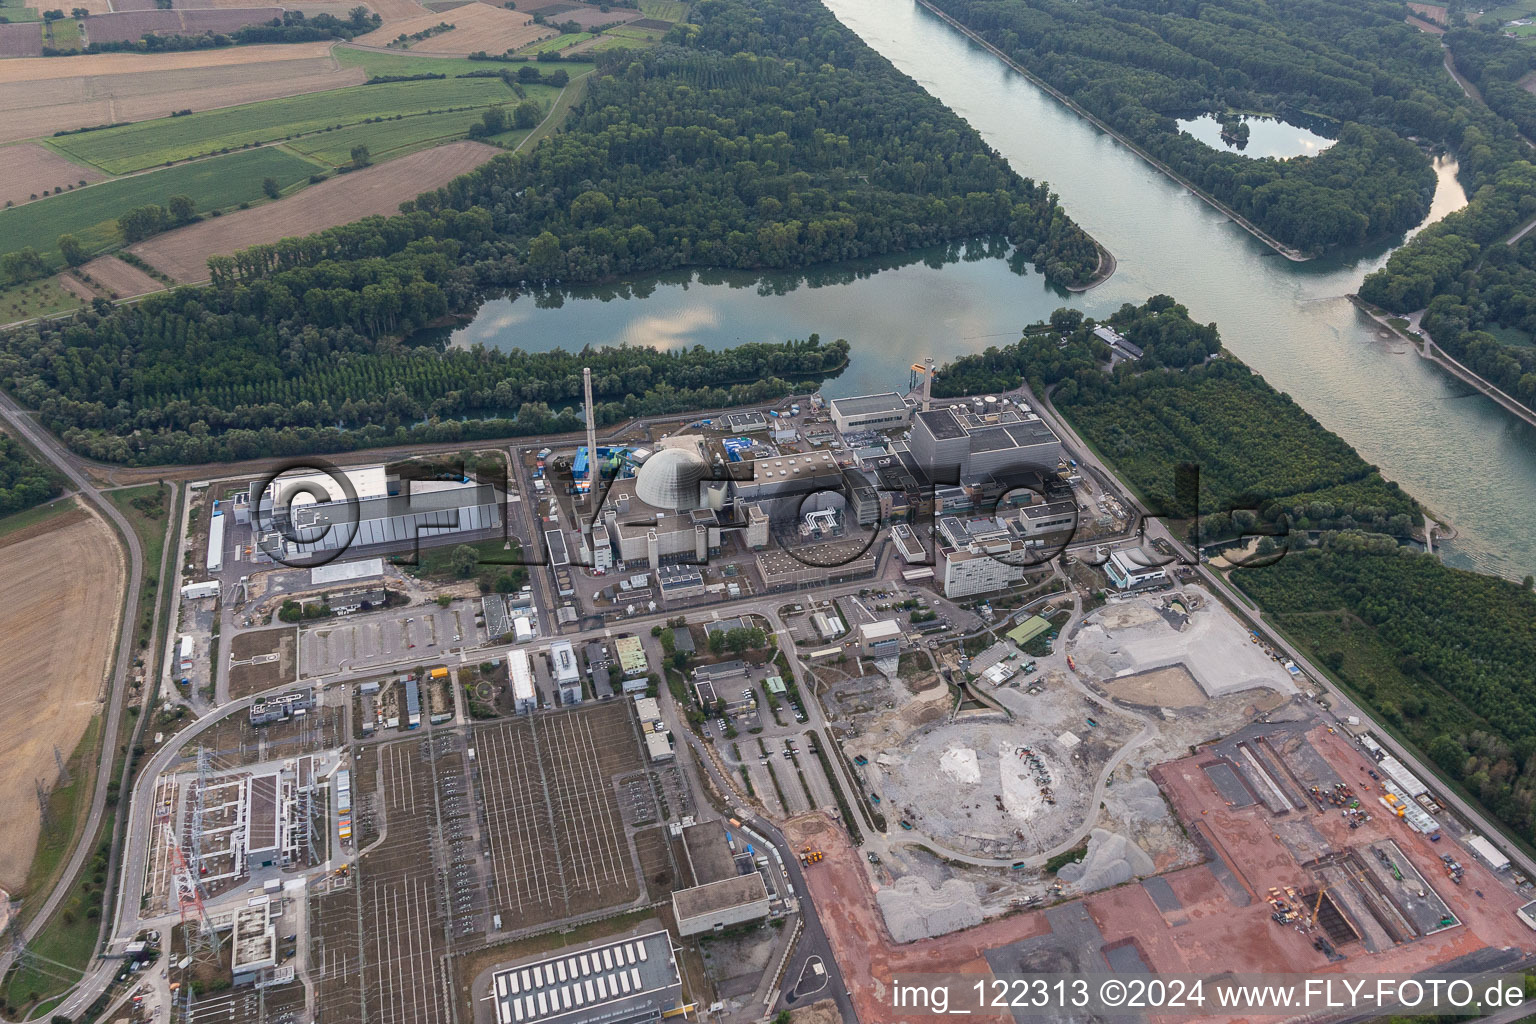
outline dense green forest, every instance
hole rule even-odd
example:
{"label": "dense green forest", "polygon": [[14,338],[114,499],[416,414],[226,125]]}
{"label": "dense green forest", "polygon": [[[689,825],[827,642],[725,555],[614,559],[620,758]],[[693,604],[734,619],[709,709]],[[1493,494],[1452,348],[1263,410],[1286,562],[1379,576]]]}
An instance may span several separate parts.
{"label": "dense green forest", "polygon": [[[1275,3],[1240,0],[1214,5],[1181,0],[935,0],[938,6],[1184,176],[1287,244],[1313,252],[1401,232],[1424,216],[1433,192],[1433,169],[1409,137],[1456,151],[1463,179],[1473,191],[1525,154],[1511,125],[1468,100],[1444,69],[1438,41],[1404,24],[1403,5],[1385,0],[1285,0]],[[1337,122],[1337,143],[1316,158],[1252,159],[1214,149],[1177,130],[1175,119],[1203,111],[1319,115]]]}
{"label": "dense green forest", "polygon": [[62,491],[59,479],[33,457],[18,441],[6,434],[0,432],[0,516],[5,516],[38,505],[59,495]]}
{"label": "dense green forest", "polygon": [[[1144,498],[1155,515],[1187,519],[1199,511],[1201,539],[1214,540],[1261,527],[1270,532],[1366,529],[1405,537],[1415,527],[1420,510],[1415,501],[1291,400],[1235,359],[1221,357],[1218,328],[1192,322],[1185,307],[1160,294],[1139,307],[1125,305],[1106,321],[1145,351],[1142,360],[1120,362],[1107,372],[1109,348],[1092,333],[1096,323],[1069,309],[1056,310],[1049,323],[1030,328],[1018,344],[957,359],[936,376],[934,394],[948,396],[1014,388],[1026,380],[1037,395],[1050,391],[1055,406]],[[1198,506],[1174,486],[1179,463],[1196,463],[1201,471]]]}
{"label": "dense green forest", "polygon": [[1197,510],[1189,497],[1175,490],[1175,473],[1180,462],[1199,466],[1200,538],[1206,541],[1253,530],[1258,522],[1278,532],[1361,528],[1405,537],[1417,523],[1418,508],[1414,500],[1291,400],[1234,359],[1220,359],[1190,370],[1079,374],[1055,390],[1054,403],[1126,480],[1133,484],[1156,514],[1189,519]]}
{"label": "dense green forest", "polygon": [[94,458],[148,464],[350,449],[406,440],[453,440],[576,428],[567,406],[578,399],[580,363],[595,365],[603,419],[763,400],[787,392],[790,378],[813,387],[847,362],[844,342],[746,346],[729,352],[622,350],[571,355],[448,350],[415,339],[418,329],[473,310],[483,296],[683,267],[769,268],[883,255],[980,236],[1005,237],[1054,281],[1083,281],[1097,267],[1098,249],[1065,215],[1046,186],[1017,177],[972,129],[846,30],[817,0],[703,0],[665,46],[644,53],[606,52],[569,124],[528,153],[505,156],[413,202],[399,216],[373,219],[211,260],[212,282],[113,309],[102,303],[70,320],[40,324],[0,337],[0,381],[75,449]]}
{"label": "dense green forest", "polygon": [[1360,297],[1395,313],[1426,309],[1421,325],[1437,345],[1519,401],[1536,409],[1536,260],[1536,232],[1526,235],[1515,245],[1505,244],[1520,226],[1536,217],[1536,167],[1522,161],[1505,170],[1496,183],[1485,187],[1471,205],[1422,232],[1413,242],[1394,253],[1384,268],[1365,278]]}
{"label": "dense green forest", "polygon": [[1048,322],[1027,327],[1020,341],[1010,346],[991,346],[980,353],[960,357],[943,366],[936,375],[933,394],[942,398],[1010,390],[1027,381],[1037,393],[1084,370],[1092,370],[1109,362],[1110,348],[1092,332],[1106,324],[1144,351],[1136,365],[1139,369],[1195,366],[1220,352],[1220,337],[1215,324],[1200,325],[1189,317],[1187,308],[1165,295],[1155,295],[1140,307],[1128,303],[1100,322],[1070,308],[1056,309]]}
{"label": "dense green forest", "polygon": [[1234,572],[1232,579],[1277,617],[1279,624],[1489,809],[1527,841],[1536,840],[1536,679],[1529,668],[1536,662],[1536,596],[1528,579],[1523,585],[1447,567],[1431,556],[1409,553],[1383,538],[1341,533],[1316,549],[1291,553],[1268,568]]}

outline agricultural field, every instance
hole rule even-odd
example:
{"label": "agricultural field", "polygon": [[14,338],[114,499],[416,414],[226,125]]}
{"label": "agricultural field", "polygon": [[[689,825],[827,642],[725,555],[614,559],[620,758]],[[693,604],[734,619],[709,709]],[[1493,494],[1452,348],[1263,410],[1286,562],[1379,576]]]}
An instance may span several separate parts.
{"label": "agricultural field", "polygon": [[38,8],[27,4],[25,0],[0,0],[0,15],[6,18],[8,22],[13,23],[35,22],[41,20]]}
{"label": "agricultural field", "polygon": [[498,77],[400,82],[333,90],[321,104],[308,97],[294,97],[150,121],[50,140],[50,146],[116,175],[241,146],[285,139],[295,135],[361,122],[372,117],[391,117],[460,108],[481,108],[505,102],[514,94]]}
{"label": "agricultural field", "polygon": [[605,12],[598,7],[583,5],[580,9],[550,17],[550,21],[560,24],[574,22],[584,30],[591,30],[599,27],[617,23],[638,20],[641,16],[639,12],[631,9],[611,8]]}
{"label": "agricultural field", "polygon": [[46,44],[58,50],[79,50],[83,47],[82,28],[81,23],[70,18],[49,22],[45,27]]}
{"label": "agricultural field", "polygon": [[[128,298],[163,289],[163,284],[139,269],[113,256],[104,256],[90,261],[70,274],[60,275],[61,283],[87,298],[102,297],[111,299]],[[83,291],[77,290],[78,285]]]}
{"label": "agricultural field", "polygon": [[376,123],[355,125],[335,131],[307,136],[289,143],[288,147],[333,167],[339,167],[349,162],[352,147],[359,144],[366,145],[374,163],[392,159],[423,148],[466,137],[470,126],[480,122],[480,110],[435,114],[424,114]]}
{"label": "agricultural field", "polygon": [[164,117],[180,109],[206,110],[360,84],[368,76],[360,69],[343,67],[329,56],[326,42],[150,54],[108,54],[28,59],[0,60],[0,143],[28,139],[70,129]]}
{"label": "agricultural field", "polygon": [[281,17],[282,8],[252,6],[237,9],[194,11],[147,9],[93,16],[89,21],[86,30],[89,41],[97,43],[138,41],[147,33],[193,35],[208,32],[231,32],[248,25],[258,24]]}
{"label": "agricultural field", "polygon": [[103,681],[110,666],[124,583],[124,560],[113,530],[93,512],[77,507],[0,538],[0,655],[7,664],[31,666],[27,672],[15,673],[9,684],[10,726],[0,738],[0,797],[8,809],[7,826],[0,838],[0,886],[13,890],[25,880],[39,834],[40,814],[35,792],[36,779],[48,784],[56,778],[55,746],[67,756],[75,749],[98,708]]}
{"label": "agricultural field", "polygon": [[0,181],[0,208],[31,202],[34,197],[57,190],[67,191],[102,179],[103,175],[94,169],[79,165],[40,145],[27,143],[0,148],[0,164],[6,167],[6,174]]}
{"label": "agricultural field", "polygon": [[595,33],[581,32],[563,34],[547,39],[536,42],[524,48],[519,52],[525,54],[534,54],[551,51],[561,51],[594,38]]}
{"label": "agricultural field", "polygon": [[473,3],[442,14],[427,12],[418,17],[392,23],[358,38],[359,45],[385,46],[403,34],[408,36],[445,22],[454,26],[452,30],[410,43],[409,50],[420,53],[466,54],[479,51],[495,54],[511,51],[555,32],[552,28],[535,24],[527,13]]}
{"label": "agricultural field", "polygon": [[42,24],[36,22],[15,24],[0,24],[0,57],[40,57],[44,41]]}
{"label": "agricultural field", "polygon": [[656,42],[661,40],[670,29],[670,25],[659,27],[642,23],[636,23],[607,29],[604,34],[613,37],[642,42]]}
{"label": "agricultural field", "polygon": [[645,18],[677,23],[685,20],[688,12],[688,5],[680,0],[641,0],[640,9]]}
{"label": "agricultural field", "polygon": [[0,288],[0,323],[10,323],[72,310],[80,307],[81,297],[67,289],[54,276]]}
{"label": "agricultural field", "polygon": [[241,211],[170,231],[130,247],[130,251],[179,282],[190,283],[208,279],[207,262],[209,256],[232,253],[249,246],[275,242],[283,238],[312,233],[369,216],[394,214],[401,202],[438,187],[481,164],[499,152],[496,148],[475,142],[461,141],[405,156],[391,162],[333,178],[261,208]]}
{"label": "agricultural field", "polygon": [[203,214],[265,199],[261,184],[270,176],[285,190],[321,169],[300,157],[273,147],[265,147],[114,180],[0,211],[0,249],[10,252],[30,245],[56,266],[61,260],[56,240],[61,234],[72,233],[88,252],[98,252],[120,243],[115,219],[128,210],[150,203],[164,205],[171,196],[184,194],[193,198],[197,211]]}
{"label": "agricultural field", "polygon": [[409,52],[384,52],[363,50],[343,44],[337,46],[332,55],[343,68],[361,68],[370,76],[441,74],[451,77],[455,75],[498,68],[502,65],[449,56],[414,55]]}

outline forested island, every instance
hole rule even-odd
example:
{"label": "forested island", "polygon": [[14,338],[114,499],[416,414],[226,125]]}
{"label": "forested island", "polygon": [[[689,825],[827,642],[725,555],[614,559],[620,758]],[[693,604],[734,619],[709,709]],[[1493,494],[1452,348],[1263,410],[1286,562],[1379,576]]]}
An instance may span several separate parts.
{"label": "forested island", "polygon": [[[1193,184],[1288,246],[1315,253],[1391,236],[1420,221],[1428,209],[1434,186],[1433,170],[1417,142],[1457,152],[1463,180],[1472,193],[1524,154],[1512,126],[1469,100],[1445,70],[1438,42],[1405,24],[1402,4],[1379,0],[1222,5],[1115,0],[931,0],[940,8]],[[1177,130],[1175,118],[1210,110],[1328,118],[1336,124],[1337,143],[1315,157],[1253,159],[1212,148]]]}
{"label": "forested island", "polygon": [[1213,325],[1197,325],[1166,295],[1138,307],[1125,306],[1112,318],[1118,329],[1147,339],[1150,329],[1192,342],[1171,358],[1119,363],[1106,373],[1107,349],[1076,311],[1062,309],[1015,344],[958,360],[941,370],[934,393],[960,394],[978,382],[1000,390],[1027,379],[1038,395],[1051,388],[1056,409],[1159,514],[1188,521],[1193,512],[1173,490],[1175,467],[1183,461],[1200,466],[1200,538],[1206,542],[1241,533],[1278,533],[1258,543],[1265,558],[1229,574],[1312,659],[1413,742],[1524,840],[1536,837],[1536,643],[1536,598],[1530,577],[1520,584],[1449,567],[1403,543],[1424,512],[1416,501],[1293,402],[1228,354],[1194,359],[1199,347],[1217,342]]}
{"label": "forested island", "polygon": [[[968,125],[847,30],[817,0],[703,0],[661,48],[601,53],[584,99],[565,128],[527,153],[503,156],[388,218],[377,218],[211,260],[212,282],[113,308],[102,302],[69,320],[38,324],[0,337],[0,381],[79,453],[109,461],[154,464],[345,450],[392,443],[539,433],[574,428],[580,378],[575,355],[451,351],[419,338],[420,329],[472,311],[485,296],[688,267],[781,268],[895,253],[982,236],[1006,238],[1046,276],[1065,285],[1087,281],[1099,265],[1098,247],[1065,214],[1046,185],[1020,178]],[[580,356],[597,367],[601,418],[762,401],[799,387],[814,387],[846,363],[847,345],[813,340],[714,352],[601,351]]]}

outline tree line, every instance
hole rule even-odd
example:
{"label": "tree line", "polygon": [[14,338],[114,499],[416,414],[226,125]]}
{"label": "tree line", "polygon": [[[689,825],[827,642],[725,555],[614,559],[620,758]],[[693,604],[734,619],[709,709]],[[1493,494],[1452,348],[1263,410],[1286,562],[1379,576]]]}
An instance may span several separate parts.
{"label": "tree line", "polygon": [[46,502],[62,494],[62,486],[59,478],[31,455],[19,441],[4,433],[0,433],[0,518]]}
{"label": "tree line", "polygon": [[[193,35],[177,33],[146,33],[138,39],[90,42],[84,49],[84,53],[133,52],[154,53],[228,47],[233,46],[351,39],[380,27],[382,19],[362,5],[351,10],[345,19],[326,13],[307,16],[301,11],[285,10],[280,18],[226,32],[209,31]],[[83,51],[43,47],[43,56],[73,55]]]}

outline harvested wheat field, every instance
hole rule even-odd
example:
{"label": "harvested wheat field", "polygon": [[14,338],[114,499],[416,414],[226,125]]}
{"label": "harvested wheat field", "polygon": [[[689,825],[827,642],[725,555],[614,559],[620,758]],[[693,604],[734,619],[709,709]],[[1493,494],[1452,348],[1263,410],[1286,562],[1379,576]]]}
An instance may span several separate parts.
{"label": "harvested wheat field", "polygon": [[274,7],[257,7],[249,5],[244,7],[214,10],[138,10],[95,16],[84,23],[88,42],[97,43],[135,41],[150,33],[162,34],[198,35],[208,32],[232,32],[246,26],[261,24],[282,16],[282,9]]}
{"label": "harvested wheat field", "polygon": [[33,194],[41,195],[44,191],[73,186],[102,180],[104,176],[100,172],[75,163],[40,145],[28,143],[0,148],[0,165],[5,167],[6,173],[0,177],[0,208],[11,203],[19,205],[29,201]]}
{"label": "harvested wheat field", "polygon": [[94,513],[78,505],[60,515],[0,539],[0,663],[8,666],[6,729],[0,733],[0,806],[7,808],[7,826],[0,834],[0,886],[12,890],[23,883],[38,840],[40,817],[35,792],[37,779],[50,787],[56,778],[55,746],[68,758],[97,712],[111,659],[124,587],[124,558],[113,531]]}
{"label": "harvested wheat field", "polygon": [[77,273],[87,276],[97,292],[105,297],[117,299],[128,298],[160,290],[165,286],[149,275],[114,256],[103,256],[88,262],[78,269]]}
{"label": "harvested wheat field", "polygon": [[51,134],[57,130],[163,117],[179,109],[203,110],[360,84],[368,77],[361,67],[343,69],[329,55],[329,42],[310,43],[157,54],[111,54],[0,61],[0,143]]}
{"label": "harvested wheat field", "polygon": [[210,256],[233,253],[249,246],[276,242],[283,238],[300,236],[375,215],[394,215],[402,202],[439,187],[502,152],[496,148],[475,142],[462,141],[419,152],[357,172],[337,176],[286,198],[249,210],[241,211],[170,231],[130,247],[131,251],[162,272],[185,284],[208,279],[207,261]]}
{"label": "harvested wheat field", "polygon": [[423,53],[467,54],[478,51],[498,54],[559,33],[551,27],[535,24],[529,14],[520,11],[500,9],[481,4],[472,4],[444,13],[428,13],[412,19],[390,23],[357,39],[358,44],[382,47],[402,33],[408,35],[425,30],[444,22],[456,26],[452,30],[412,43],[406,52]]}

